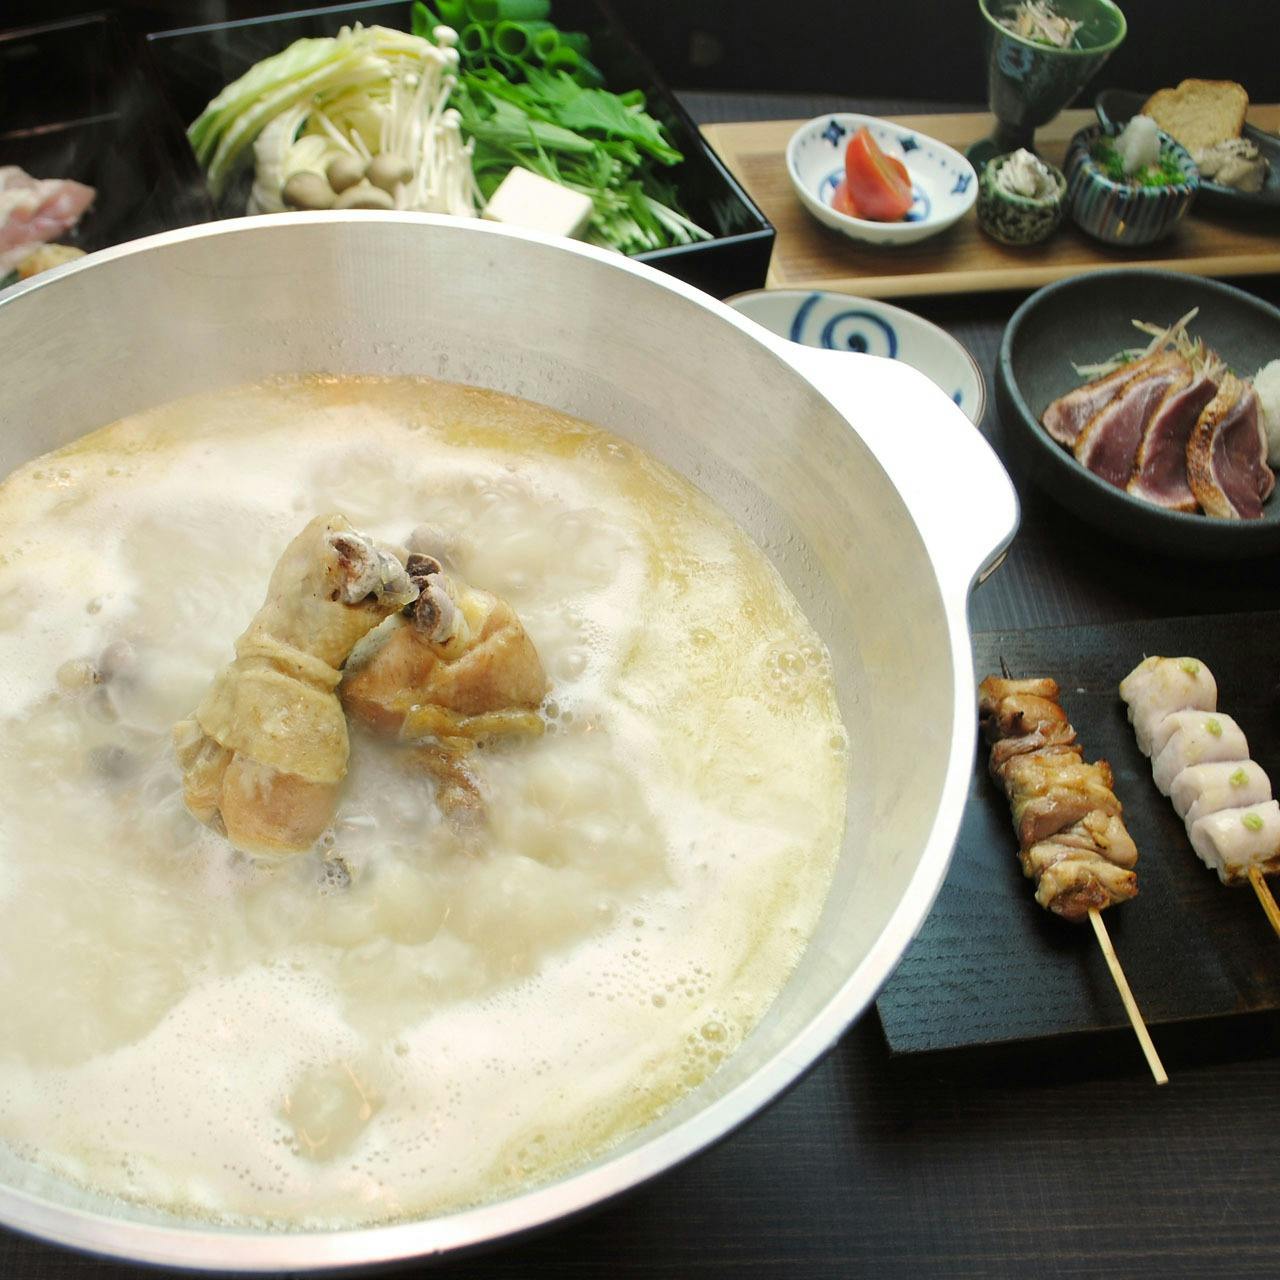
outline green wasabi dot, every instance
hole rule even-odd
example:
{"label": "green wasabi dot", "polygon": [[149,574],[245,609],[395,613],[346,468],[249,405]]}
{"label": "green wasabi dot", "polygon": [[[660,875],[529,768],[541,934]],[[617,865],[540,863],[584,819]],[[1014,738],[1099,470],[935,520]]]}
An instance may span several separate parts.
{"label": "green wasabi dot", "polygon": [[1257,813],[1246,813],[1241,819],[1243,825],[1250,830],[1256,832],[1262,830],[1264,823],[1262,818]]}
{"label": "green wasabi dot", "polygon": [[1205,728],[1213,737],[1220,737],[1222,734],[1222,727],[1220,721],[1214,719],[1210,719],[1205,722]]}

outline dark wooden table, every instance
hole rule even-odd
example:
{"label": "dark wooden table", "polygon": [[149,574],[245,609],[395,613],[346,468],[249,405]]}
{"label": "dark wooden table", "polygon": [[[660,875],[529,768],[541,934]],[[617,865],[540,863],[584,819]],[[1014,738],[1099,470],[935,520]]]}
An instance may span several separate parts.
{"label": "dark wooden table", "polygon": [[[1161,1051],[1172,1078],[1167,1089],[1154,1088],[1130,1037],[1092,1037],[1063,1045],[899,1058],[889,1054],[874,1010],[852,1028],[834,1051],[784,1098],[720,1146],[589,1218],[537,1239],[432,1271],[441,1277],[878,1277],[1275,1277],[1280,1270],[1280,1019],[1269,1017],[1162,1034]],[[1260,609],[1280,599],[1280,562],[1204,567],[1158,562],[1094,534],[1019,479],[1024,522],[1006,564],[971,600],[975,631]],[[963,341],[981,365],[990,389],[1002,327],[1021,297],[1005,294],[908,303]],[[153,1272],[83,1257],[0,1231],[0,1276],[5,1280],[129,1280]],[[684,98],[700,121],[800,116],[836,109],[889,113],[931,109],[926,103],[688,94]],[[1238,282],[1273,302],[1280,302],[1280,281]],[[993,405],[981,428],[1007,457]]]}

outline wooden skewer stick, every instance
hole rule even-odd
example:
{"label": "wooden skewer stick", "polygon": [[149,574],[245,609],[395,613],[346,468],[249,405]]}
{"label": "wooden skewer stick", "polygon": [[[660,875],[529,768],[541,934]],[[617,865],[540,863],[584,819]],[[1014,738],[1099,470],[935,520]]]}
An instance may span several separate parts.
{"label": "wooden skewer stick", "polygon": [[1105,960],[1157,1086],[1168,1084],[1168,1077],[1140,1012],[1113,946],[1106,926],[1098,909],[1089,908],[1089,917]]}
{"label": "wooden skewer stick", "polygon": [[1280,937],[1280,909],[1267,883],[1261,868],[1255,864],[1250,866],[1248,876],[1250,882],[1266,916],[1276,934]]}

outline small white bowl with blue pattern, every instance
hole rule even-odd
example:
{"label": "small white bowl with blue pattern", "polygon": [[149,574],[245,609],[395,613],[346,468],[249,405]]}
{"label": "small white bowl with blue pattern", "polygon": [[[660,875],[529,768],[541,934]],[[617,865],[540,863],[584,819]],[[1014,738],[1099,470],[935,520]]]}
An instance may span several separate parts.
{"label": "small white bowl with blue pattern", "polygon": [[881,356],[902,361],[925,375],[945,392],[976,425],[981,423],[986,403],[985,381],[975,360],[957,340],[930,321],[887,303],[835,292],[796,290],[761,290],[740,294],[726,300],[730,306],[777,335],[809,347]]}
{"label": "small white bowl with blue pattern", "polygon": [[[874,117],[852,113],[833,113],[810,120],[797,130],[787,145],[786,162],[791,183],[805,208],[823,224],[854,239],[876,245],[906,245],[931,237],[951,227],[974,206],[979,180],[969,160],[950,147],[909,128]],[[845,172],[845,151],[851,139],[865,125],[881,150],[903,162],[912,181],[914,203],[902,221],[881,222],[849,216],[832,207],[832,197]]]}

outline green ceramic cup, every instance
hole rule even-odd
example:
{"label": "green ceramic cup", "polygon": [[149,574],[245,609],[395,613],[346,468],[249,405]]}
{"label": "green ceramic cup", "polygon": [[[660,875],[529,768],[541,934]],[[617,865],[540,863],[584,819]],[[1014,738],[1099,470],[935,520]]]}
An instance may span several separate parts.
{"label": "green ceramic cup", "polygon": [[999,18],[1013,11],[1017,0],[979,0],[979,10],[986,26],[988,62],[989,106],[997,121],[996,133],[969,148],[968,155],[976,167],[995,156],[1024,147],[1032,150],[1035,129],[1049,122],[1076,96],[1124,39],[1128,28],[1123,14],[1111,0],[1052,0],[1055,13],[1082,22],[1073,47],[1064,49],[1042,44],[1013,34],[1000,24]]}

